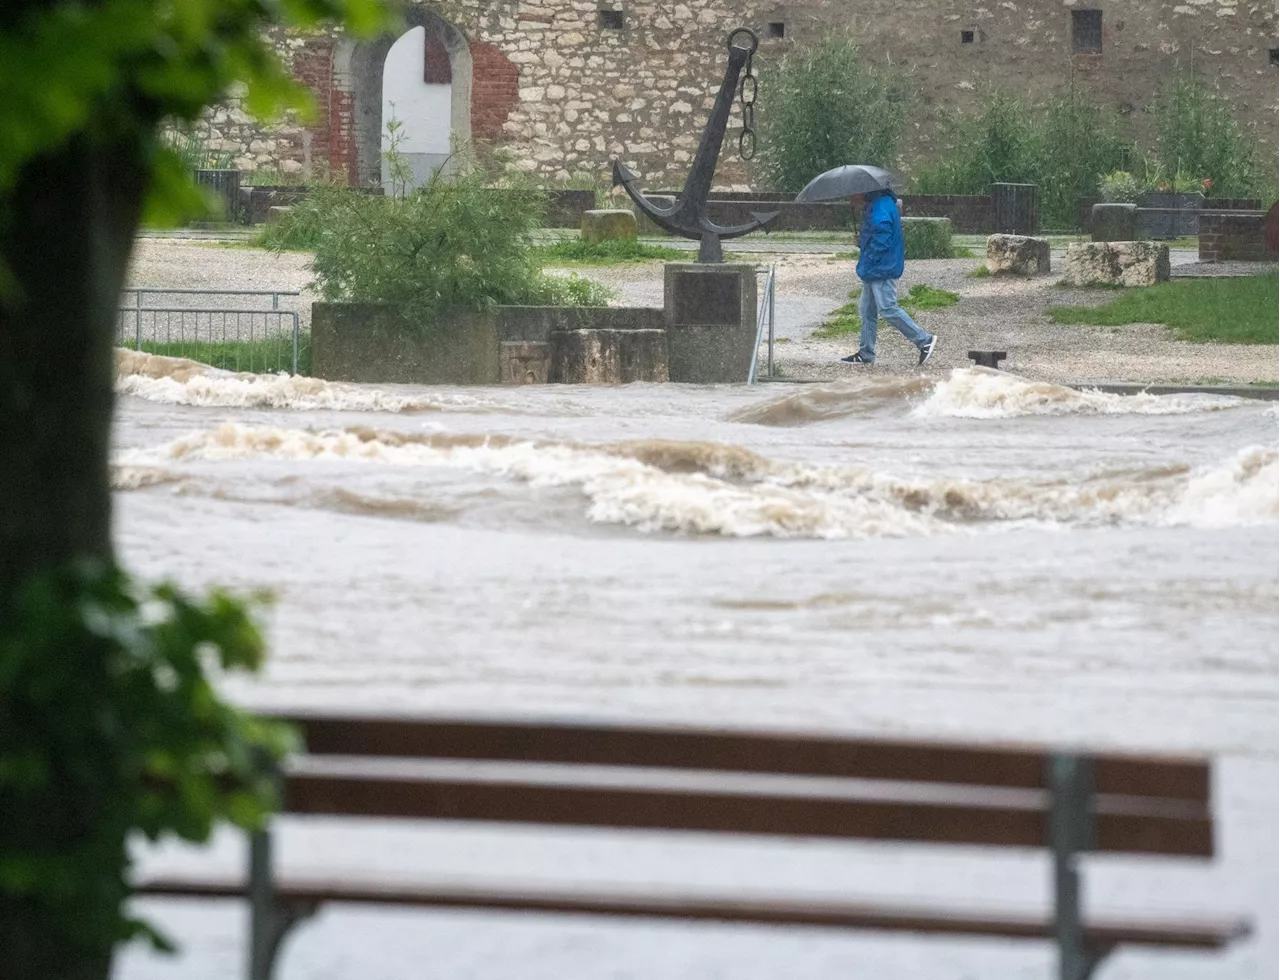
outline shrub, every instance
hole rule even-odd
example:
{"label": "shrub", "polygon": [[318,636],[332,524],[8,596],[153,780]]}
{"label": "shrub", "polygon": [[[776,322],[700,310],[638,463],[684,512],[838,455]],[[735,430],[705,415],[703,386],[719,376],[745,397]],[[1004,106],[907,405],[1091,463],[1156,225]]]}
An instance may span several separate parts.
{"label": "shrub", "polygon": [[1035,182],[1040,186],[1040,216],[1042,224],[1055,228],[1073,228],[1077,222],[1077,200],[1096,193],[1099,175],[1123,169],[1131,156],[1131,144],[1122,134],[1121,120],[1114,110],[1094,101],[1084,90],[1073,87],[1049,100],[1042,122],[1043,155]]}
{"label": "shrub", "polygon": [[832,35],[814,47],[786,54],[776,69],[762,73],[759,160],[760,171],[767,185],[780,191],[796,192],[821,172],[842,164],[859,163],[887,167],[896,159],[903,125],[912,101],[907,74],[889,64],[863,58],[853,40],[847,35]]}
{"label": "shrub", "polygon": [[1130,203],[1135,202],[1142,191],[1142,187],[1138,179],[1131,173],[1127,171],[1114,171],[1103,176],[1099,184],[1098,191],[1103,201],[1107,203]]}
{"label": "shrub", "polygon": [[1223,196],[1250,196],[1261,192],[1274,198],[1274,183],[1262,190],[1262,175],[1252,144],[1241,131],[1232,113],[1232,104],[1217,94],[1205,80],[1190,72],[1180,74],[1162,88],[1151,110],[1155,118],[1157,136],[1154,157],[1149,163],[1149,182],[1155,186],[1162,182],[1173,191],[1202,191]]}
{"label": "shrub", "polygon": [[1043,223],[1058,227],[1074,226],[1077,198],[1094,193],[1100,174],[1123,167],[1131,148],[1122,135],[1119,117],[1111,110],[1092,101],[1082,90],[1072,89],[1038,109],[1008,93],[991,89],[976,112],[948,123],[949,147],[943,158],[917,168],[911,185],[916,193],[985,194],[994,182],[1033,183],[1040,187],[1040,213]]}
{"label": "shrub", "polygon": [[399,303],[424,314],[443,309],[484,309],[495,305],[598,304],[607,301],[608,291],[585,280],[547,276],[541,271],[532,239],[546,209],[546,194],[527,178],[506,174],[498,186],[490,186],[490,176],[463,158],[461,168],[447,175],[438,169],[423,186],[388,196],[352,192],[335,188],[318,188],[292,211],[275,232],[264,231],[262,241],[275,251],[307,242],[315,249],[313,287],[327,301]]}
{"label": "shrub", "polygon": [[902,219],[905,254],[906,259],[925,259],[952,258],[954,253],[951,242],[952,228],[950,218],[909,218]]}
{"label": "shrub", "polygon": [[1010,94],[994,89],[987,92],[976,113],[949,121],[946,126],[948,149],[939,161],[919,167],[913,175],[912,187],[916,193],[985,194],[992,182],[1037,182],[1043,152],[1043,140],[1028,105]]}

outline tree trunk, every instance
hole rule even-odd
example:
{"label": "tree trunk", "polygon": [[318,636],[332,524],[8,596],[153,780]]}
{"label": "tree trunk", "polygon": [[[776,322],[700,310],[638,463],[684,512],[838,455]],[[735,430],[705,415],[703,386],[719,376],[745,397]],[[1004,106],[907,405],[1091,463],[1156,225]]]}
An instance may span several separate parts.
{"label": "tree trunk", "polygon": [[[97,148],[83,137],[29,163],[0,207],[0,251],[17,290],[0,291],[0,629],[11,614],[13,600],[25,579],[78,558],[112,561],[108,456],[114,376],[113,341],[117,306],[149,178],[141,140]],[[75,912],[112,914],[122,895],[108,881],[100,893],[57,900],[0,893],[0,975],[9,980],[105,980],[110,967],[111,945],[76,940]],[[114,851],[116,843],[95,824],[95,800],[85,798],[84,805],[32,817],[32,826],[43,820],[42,848],[69,854],[94,837]],[[24,828],[10,827],[10,841],[23,839]],[[121,832],[118,856],[123,867],[124,840]]]}
{"label": "tree trunk", "polygon": [[28,164],[12,193],[1,245],[3,258],[17,284],[18,295],[0,295],[0,557],[0,613],[6,610],[19,582],[31,574],[81,556],[110,560],[112,554],[107,459],[114,378],[114,335],[116,311],[149,177],[137,146],[95,149],[82,139]]}

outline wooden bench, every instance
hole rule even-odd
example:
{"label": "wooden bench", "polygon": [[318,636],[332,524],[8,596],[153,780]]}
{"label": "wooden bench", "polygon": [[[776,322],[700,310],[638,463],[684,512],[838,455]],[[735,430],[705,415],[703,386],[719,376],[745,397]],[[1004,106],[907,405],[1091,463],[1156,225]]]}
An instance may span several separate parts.
{"label": "wooden bench", "polygon": [[[248,881],[168,876],[141,881],[139,894],[207,898],[248,898],[251,907],[250,980],[269,980],[280,943],[291,927],[326,902],[340,902],[696,920],[1050,940],[1059,948],[1060,980],[1086,980],[1111,950],[1128,945],[1216,951],[1249,931],[1245,921],[1082,918],[1078,861],[1087,851],[1207,859],[1214,853],[1209,764],[1202,760],[1052,753],[1032,748],[988,748],[801,735],[601,725],[380,719],[296,714],[287,718],[301,733],[306,750],[288,762],[282,777],[284,813],[352,817],[457,820],[1048,849],[1053,857],[1053,915],[994,915],[866,903],[752,899],[612,890],[572,891],[550,886],[438,887],[389,882],[279,878],[272,871],[270,831],[251,834]],[[387,760],[423,760],[411,766],[387,767]]]}

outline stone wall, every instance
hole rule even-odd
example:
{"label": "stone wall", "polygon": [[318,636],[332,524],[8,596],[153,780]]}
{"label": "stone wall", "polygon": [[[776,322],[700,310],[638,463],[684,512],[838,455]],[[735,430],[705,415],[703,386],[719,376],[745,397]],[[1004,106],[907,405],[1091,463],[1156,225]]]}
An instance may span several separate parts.
{"label": "stone wall", "polygon": [[[912,153],[941,153],[939,118],[974,105],[989,82],[1039,100],[1071,81],[1130,117],[1139,133],[1151,129],[1144,109],[1174,72],[1192,63],[1240,108],[1239,121],[1269,156],[1277,138],[1276,70],[1267,54],[1276,44],[1276,7],[1242,0],[1113,0],[1103,6],[1099,42],[1093,52],[1074,52],[1073,13],[1082,12],[1086,0],[1022,0],[997,3],[938,0],[908,6],[889,0],[864,0],[853,8],[844,0],[599,0],[442,0],[412,5],[411,17],[437,16],[457,31],[467,59],[454,61],[454,84],[470,83],[466,135],[503,141],[519,167],[557,180],[585,170],[603,176],[610,158],[618,156],[652,188],[682,181],[725,67],[725,34],[739,23],[754,27],[763,36],[756,66],[765,71],[786,53],[841,28],[853,32],[868,53],[897,62],[908,72],[922,103],[911,113],[906,135]],[[316,94],[318,117],[304,125],[293,119],[269,127],[252,122],[235,97],[206,117],[206,128],[217,148],[232,151],[243,169],[270,167],[289,173],[335,169],[357,176],[362,116],[353,94],[356,74],[353,43],[338,32],[304,36],[274,34],[271,41],[290,67]],[[741,191],[750,188],[755,174],[738,160],[733,139],[727,139],[718,184]],[[761,86],[760,113],[767,113],[770,88]],[[781,25],[782,37],[771,37],[770,25]]]}
{"label": "stone wall", "polygon": [[1199,219],[1199,261],[1206,262],[1229,261],[1263,261],[1274,260],[1276,256],[1266,242],[1265,231],[1266,215],[1260,212],[1235,215],[1202,215]]}

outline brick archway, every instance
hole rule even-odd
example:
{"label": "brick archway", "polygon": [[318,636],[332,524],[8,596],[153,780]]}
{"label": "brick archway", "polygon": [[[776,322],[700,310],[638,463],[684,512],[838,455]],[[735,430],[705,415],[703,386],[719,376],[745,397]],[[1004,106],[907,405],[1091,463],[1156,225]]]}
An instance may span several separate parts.
{"label": "brick archway", "polygon": [[[366,42],[343,37],[334,54],[333,74],[335,91],[343,93],[350,114],[343,147],[349,182],[360,186],[378,185],[382,180],[381,156],[383,121],[383,69],[389,51],[400,35],[388,33]],[[448,60],[448,72],[451,82],[451,139],[464,143],[471,139],[472,65],[471,46],[461,31],[434,12],[415,5],[405,13],[405,29],[425,28],[428,46],[443,48]],[[437,61],[432,70],[441,71]]]}

